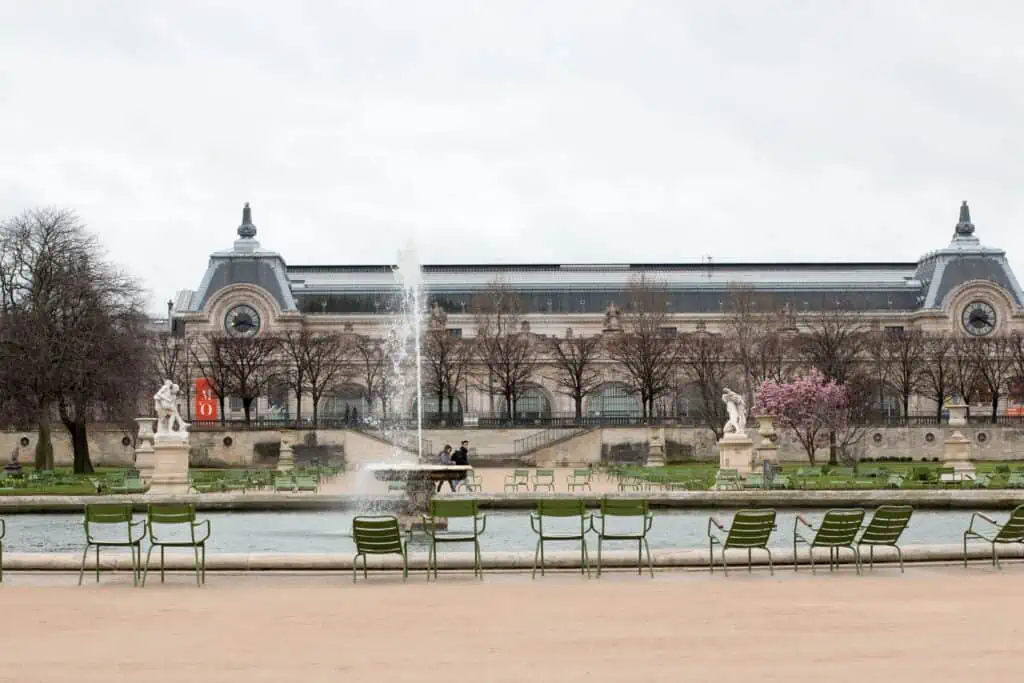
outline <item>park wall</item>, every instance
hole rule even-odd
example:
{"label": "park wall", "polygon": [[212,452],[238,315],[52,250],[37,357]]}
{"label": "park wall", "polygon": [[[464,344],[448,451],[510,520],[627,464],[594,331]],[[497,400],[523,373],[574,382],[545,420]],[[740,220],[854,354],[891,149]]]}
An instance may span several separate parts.
{"label": "park wall", "polygon": [[[643,463],[648,447],[648,429],[640,427],[614,427],[589,430],[518,457],[514,452],[514,442],[544,430],[532,429],[510,429],[424,430],[424,437],[436,453],[446,442],[456,447],[462,439],[468,439],[475,463],[482,466],[519,463],[538,466],[581,466],[603,463]],[[275,431],[196,431],[190,437],[192,466],[271,466],[276,462],[281,434]],[[933,427],[883,427],[866,429],[857,449],[860,458],[910,457],[915,460],[941,458],[947,428]],[[382,439],[355,430],[301,430],[293,433],[297,456],[344,456],[350,464],[377,462],[390,458],[394,447]],[[961,429],[971,443],[971,457],[975,460],[1024,460],[1024,426],[982,425]],[[668,427],[664,428],[666,459],[669,463],[696,460],[718,460],[717,446],[711,431],[698,428]],[[94,465],[128,465],[134,461],[133,435],[117,428],[94,427],[89,431],[90,449]],[[0,431],[0,458],[7,459],[16,452],[24,465],[32,462],[37,435],[33,432]],[[799,443],[785,433],[778,439],[779,457],[784,462],[807,462],[807,457]],[[71,446],[65,430],[54,428],[55,461],[59,464],[71,464]],[[818,453],[820,459],[827,459],[827,449]]]}

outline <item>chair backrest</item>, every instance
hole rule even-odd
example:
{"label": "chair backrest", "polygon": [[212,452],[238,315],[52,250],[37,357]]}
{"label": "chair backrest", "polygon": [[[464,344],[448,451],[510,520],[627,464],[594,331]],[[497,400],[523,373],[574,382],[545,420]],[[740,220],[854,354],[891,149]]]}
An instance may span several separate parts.
{"label": "chair backrest", "polygon": [[95,504],[86,504],[85,509],[85,520],[86,526],[93,524],[123,524],[132,522],[133,512],[131,504],[113,503],[97,503]]}
{"label": "chair backrest", "polygon": [[474,500],[460,499],[435,498],[430,500],[430,513],[432,517],[452,518],[465,517],[475,517],[478,512],[478,501]]}
{"label": "chair backrest", "polygon": [[863,508],[856,509],[835,509],[827,511],[815,536],[814,544],[837,545],[851,545],[862,524],[865,513]]}
{"label": "chair backrest", "polygon": [[515,480],[524,481],[528,482],[529,478],[529,470],[523,469],[515,469],[513,472],[513,476]]}
{"label": "chair backrest", "polygon": [[563,517],[584,516],[586,508],[584,500],[576,499],[557,499],[553,500],[542,500],[538,501],[537,514],[542,517],[546,516],[551,517]]}
{"label": "chair backrest", "polygon": [[896,506],[887,505],[878,507],[859,541],[871,544],[895,544],[907,527],[913,513],[913,506]]}
{"label": "chair backrest", "polygon": [[149,504],[147,511],[147,515],[149,523],[162,524],[181,524],[194,522],[196,517],[195,508],[193,504],[185,503],[168,503],[164,504]]}
{"label": "chair backrest", "polygon": [[539,469],[535,471],[535,476],[537,480],[554,480],[554,470],[550,469]]}
{"label": "chair backrest", "polygon": [[737,481],[740,479],[738,470],[734,469],[719,469],[716,478],[719,480],[733,481]]}
{"label": "chair backrest", "polygon": [[605,516],[621,516],[625,517],[634,516],[646,516],[649,512],[649,501],[645,499],[625,499],[604,497],[601,502],[601,513]]}
{"label": "chair backrest", "polygon": [[592,470],[588,468],[582,469],[574,469],[572,474],[573,478],[582,478],[588,480],[592,477]]}
{"label": "chair backrest", "polygon": [[386,554],[402,552],[401,531],[398,519],[394,516],[358,516],[353,519],[352,533],[358,554]]}
{"label": "chair backrest", "polygon": [[1024,505],[1015,507],[1006,523],[1001,527],[996,537],[997,542],[1017,542],[1024,541]]}
{"label": "chair backrest", "polygon": [[723,547],[765,547],[776,524],[776,509],[744,509],[736,511]]}

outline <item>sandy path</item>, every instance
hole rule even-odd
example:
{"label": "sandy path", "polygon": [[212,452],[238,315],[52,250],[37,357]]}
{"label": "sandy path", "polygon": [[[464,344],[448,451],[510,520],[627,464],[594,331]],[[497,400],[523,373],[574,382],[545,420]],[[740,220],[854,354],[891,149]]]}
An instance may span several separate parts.
{"label": "sandy path", "polygon": [[94,682],[365,681],[716,681],[857,682],[872,681],[1019,681],[1024,645],[1017,634],[1024,609],[1023,570],[1019,565],[1006,570],[915,567],[904,577],[890,570],[859,578],[846,571],[838,575],[712,576],[702,573],[666,573],[653,580],[622,573],[589,582],[566,574],[532,582],[521,575],[489,575],[482,584],[451,575],[429,586],[418,574],[406,586],[385,575],[354,587],[346,575],[278,577],[212,575],[206,589],[198,590],[179,574],[170,585],[134,589],[108,577],[101,586],[73,587],[71,576],[30,577],[9,575],[0,589],[0,681]]}

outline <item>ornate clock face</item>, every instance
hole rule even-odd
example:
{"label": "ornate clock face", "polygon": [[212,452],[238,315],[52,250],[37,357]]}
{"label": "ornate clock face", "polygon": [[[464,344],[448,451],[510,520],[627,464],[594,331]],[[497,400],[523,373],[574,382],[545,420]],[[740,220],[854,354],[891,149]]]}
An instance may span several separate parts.
{"label": "ornate clock face", "polygon": [[973,336],[985,336],[990,334],[995,330],[997,319],[996,311],[992,305],[983,301],[973,301],[963,309],[961,319],[962,325],[966,332]]}
{"label": "ornate clock face", "polygon": [[259,313],[251,306],[243,304],[232,307],[227,313],[225,317],[225,326],[226,330],[231,336],[242,337],[250,337],[255,335],[259,331],[261,323]]}

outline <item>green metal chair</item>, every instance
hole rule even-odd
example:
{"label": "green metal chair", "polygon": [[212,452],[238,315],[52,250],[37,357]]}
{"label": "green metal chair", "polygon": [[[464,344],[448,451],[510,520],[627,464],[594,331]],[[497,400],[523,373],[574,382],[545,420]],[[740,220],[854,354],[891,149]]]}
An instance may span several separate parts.
{"label": "green metal chair", "polygon": [[[642,574],[643,564],[641,551],[646,550],[647,562],[651,577],[654,576],[652,560],[647,535],[653,523],[653,517],[649,510],[648,500],[616,499],[606,497],[602,499],[600,513],[590,516],[590,529],[598,536],[597,563],[597,576],[600,577],[602,572],[602,546],[604,541],[636,541],[638,552],[638,574]],[[639,528],[633,531],[609,530],[609,518],[639,518]],[[595,519],[599,522],[599,526],[595,526]]]}
{"label": "green metal chair", "polygon": [[294,477],[295,489],[298,492],[311,492],[316,493],[319,487],[317,479],[310,475],[297,475]]}
{"label": "green metal chair", "polygon": [[[1024,505],[1020,505],[1012,510],[1006,522],[1002,524],[980,512],[973,513],[968,528],[964,533],[963,540],[964,566],[967,567],[967,543],[969,539],[978,539],[991,544],[993,566],[1001,569],[1001,565],[996,548],[998,544],[1024,544]],[[974,529],[975,519],[980,519],[992,526],[991,530],[981,531]]]}
{"label": "green metal chair", "polygon": [[739,473],[736,469],[719,469],[715,476],[714,488],[717,490],[729,489],[734,490],[741,490],[742,486],[742,482]]}
{"label": "green metal chair", "polygon": [[0,518],[0,584],[3,580],[3,539],[5,535],[6,531],[6,525],[4,520]]}
{"label": "green metal chair", "polygon": [[537,491],[539,487],[544,487],[553,493],[555,490],[555,477],[554,470],[550,469],[540,469],[535,471],[532,484],[533,491]]}
{"label": "green metal chair", "polygon": [[[839,549],[848,548],[854,556],[856,572],[861,573],[859,555],[854,545],[856,535],[862,525],[865,512],[859,509],[835,509],[827,511],[820,525],[817,529],[801,515],[797,515],[794,521],[793,540],[793,552],[794,571],[798,571],[797,546],[802,543],[808,545],[812,573],[816,573],[813,550],[817,547],[828,547],[830,556],[829,561],[830,572],[839,567]],[[803,535],[800,530],[801,523],[814,533],[808,536]]]}
{"label": "green metal chair", "polygon": [[506,475],[504,483],[504,492],[518,492],[520,486],[529,492],[530,480],[530,474],[529,470],[523,469],[515,469],[511,475]]}
{"label": "green metal chair", "polygon": [[289,474],[284,475],[279,475],[274,477],[273,482],[273,489],[275,493],[278,492],[285,491],[294,492],[296,488],[295,480],[293,476]]}
{"label": "green metal chair", "polygon": [[356,549],[356,553],[353,558],[353,582],[357,581],[358,558],[363,557],[363,566],[364,578],[368,578],[367,563],[368,555],[378,555],[397,554],[402,557],[403,567],[403,580],[408,579],[408,564],[406,544],[402,541],[402,534],[398,517],[389,516],[358,516],[353,519],[352,534]]}
{"label": "green metal chair", "polygon": [[[160,575],[161,583],[165,583],[165,548],[192,548],[194,556],[194,567],[196,575],[197,586],[205,585],[205,544],[211,533],[210,520],[196,521],[195,505],[186,503],[170,503],[148,505],[146,525],[150,546],[148,550],[141,584],[145,586],[152,553],[155,548],[160,547]],[[170,539],[158,537],[154,524],[166,527],[177,525],[187,526],[188,536]],[[204,535],[197,536],[197,530],[205,531]]]}
{"label": "green metal chair", "polygon": [[[856,551],[859,557],[861,545],[869,546],[869,569],[873,569],[873,549],[877,546],[887,546],[895,548],[897,552],[901,573],[905,572],[902,554],[897,542],[908,525],[914,510],[912,506],[896,506],[886,505],[877,508],[868,525],[865,527],[855,545]],[[862,565],[862,561],[857,562]]]}
{"label": "green metal chair", "polygon": [[[486,528],[486,516],[479,513],[479,502],[475,500],[458,499],[459,498],[435,498],[430,501],[430,513],[423,517],[425,530],[430,542],[430,550],[428,556],[427,573],[429,581],[431,568],[433,568],[434,578],[437,579],[437,543],[472,543],[474,547],[474,577],[483,578],[479,538]],[[472,519],[472,529],[454,531],[437,528],[437,520],[449,519]]]}
{"label": "green metal chair", "polygon": [[[724,573],[728,576],[728,569],[725,551],[731,549],[746,549],[748,554],[748,572],[752,572],[752,549],[763,549],[768,555],[770,575],[774,574],[771,550],[767,546],[772,532],[776,527],[776,509],[746,509],[735,512],[731,527],[726,527],[713,517],[709,517],[708,525],[709,551],[709,567],[712,574],[714,570],[714,546],[720,544]],[[723,540],[714,534],[713,526],[726,535]]]}
{"label": "green metal chair", "polygon": [[[83,521],[86,539],[86,544],[81,563],[78,585],[82,585],[86,560],[90,547],[95,547],[96,563],[96,581],[99,582],[100,570],[100,548],[105,547],[126,547],[130,550],[132,561],[133,585],[138,585],[141,556],[141,542],[145,535],[145,520],[133,521],[133,513],[131,504],[106,504],[86,504]],[[123,540],[117,540],[117,536],[97,537],[94,532],[106,525],[123,527],[124,535]],[[132,533],[137,527],[142,530],[137,537]]]}
{"label": "green metal chair", "polygon": [[[586,512],[584,500],[559,500],[540,500],[536,511],[530,515],[530,522],[532,530],[538,535],[532,578],[535,578],[539,559],[542,577],[545,573],[544,543],[549,542],[560,542],[579,541],[581,548],[581,573],[585,573],[589,579],[590,572],[585,535],[590,517]],[[558,518],[565,519],[579,517],[579,531],[550,531],[550,527],[545,530],[545,518]]]}
{"label": "green metal chair", "polygon": [[592,474],[592,470],[587,467],[582,469],[575,469],[567,477],[567,486],[569,492],[574,492],[577,488],[581,489],[592,490],[591,484]]}
{"label": "green metal chair", "polygon": [[466,492],[471,493],[481,492],[483,488],[483,478],[476,474],[474,470],[467,471],[465,479],[457,484],[457,488],[463,488]]}

